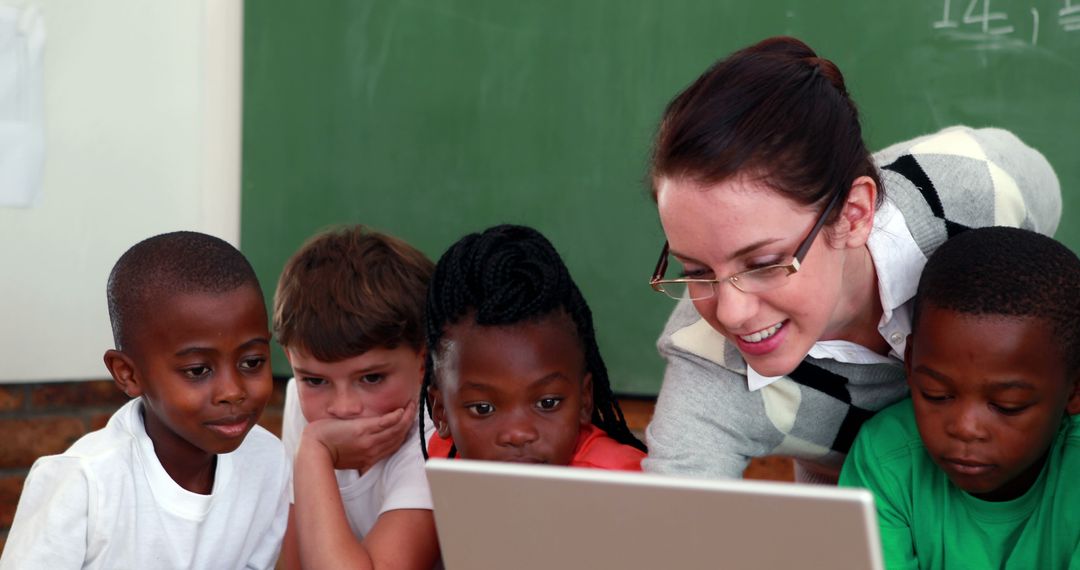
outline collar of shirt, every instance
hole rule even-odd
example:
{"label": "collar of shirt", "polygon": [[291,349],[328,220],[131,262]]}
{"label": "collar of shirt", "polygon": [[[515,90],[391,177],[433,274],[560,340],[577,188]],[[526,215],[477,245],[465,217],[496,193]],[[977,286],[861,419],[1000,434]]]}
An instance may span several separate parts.
{"label": "collar of shirt", "polygon": [[[875,215],[874,227],[867,243],[876,272],[883,313],[878,325],[878,331],[890,346],[889,356],[882,355],[850,341],[838,340],[819,341],[810,348],[808,355],[818,359],[832,359],[842,363],[865,364],[895,363],[902,361],[908,335],[911,331],[911,313],[920,275],[927,260],[908,229],[902,212],[887,199]],[[748,365],[747,370],[748,387],[752,392],[764,387],[784,377],[770,377],[761,375]]]}
{"label": "collar of shirt", "polygon": [[747,365],[747,384],[750,391],[755,391],[765,387],[784,377],[782,376],[769,377],[761,375],[748,364]]}

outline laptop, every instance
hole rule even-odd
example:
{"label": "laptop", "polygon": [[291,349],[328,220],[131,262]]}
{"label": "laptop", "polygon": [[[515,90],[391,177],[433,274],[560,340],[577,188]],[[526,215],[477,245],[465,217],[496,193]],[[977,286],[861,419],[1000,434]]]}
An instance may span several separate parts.
{"label": "laptop", "polygon": [[714,569],[773,569],[818,568],[834,570],[883,570],[874,498],[868,490],[737,480],[703,480],[650,474],[462,460],[431,459],[425,467],[434,501],[434,515],[445,567],[449,570],[498,570],[607,569],[619,570]]}

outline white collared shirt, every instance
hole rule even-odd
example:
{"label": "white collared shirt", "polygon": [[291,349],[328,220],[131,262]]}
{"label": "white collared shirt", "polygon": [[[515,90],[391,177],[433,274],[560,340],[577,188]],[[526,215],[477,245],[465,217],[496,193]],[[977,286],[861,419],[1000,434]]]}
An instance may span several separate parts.
{"label": "white collared shirt", "polygon": [[[816,342],[809,350],[809,356],[819,359],[832,359],[842,363],[865,364],[895,363],[903,360],[907,337],[911,331],[912,306],[921,273],[927,260],[908,229],[902,212],[887,199],[875,215],[874,226],[868,239],[867,245],[875,268],[883,313],[878,325],[878,331],[891,348],[888,356],[881,355],[861,345],[846,340],[829,340]],[[753,392],[778,380],[784,376],[770,377],[761,375],[748,365],[747,370],[748,388]]]}

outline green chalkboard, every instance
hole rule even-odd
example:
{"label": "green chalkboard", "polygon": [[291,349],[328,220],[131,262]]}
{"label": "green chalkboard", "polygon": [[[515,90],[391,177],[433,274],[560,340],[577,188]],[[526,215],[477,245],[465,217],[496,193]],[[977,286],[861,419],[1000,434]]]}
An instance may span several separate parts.
{"label": "green chalkboard", "polygon": [[[311,234],[332,224],[364,223],[405,238],[434,258],[462,234],[502,222],[527,223],[546,233],[559,248],[590,303],[616,391],[626,394],[656,393],[663,371],[653,345],[672,304],[645,285],[663,238],[644,178],[651,137],[664,104],[717,58],[769,35],[790,34],[801,38],[840,66],[861,109],[867,140],[874,149],[955,123],[1006,127],[1043,152],[1056,168],[1065,191],[1065,218],[1057,235],[1075,250],[1080,246],[1080,228],[1071,222],[1080,196],[1080,160],[1075,159],[1080,121],[1080,2],[980,0],[835,1],[625,0],[322,0],[318,2],[259,0],[245,4],[242,248],[253,261],[269,297],[285,259]],[[284,358],[276,358],[275,372],[288,373]]]}

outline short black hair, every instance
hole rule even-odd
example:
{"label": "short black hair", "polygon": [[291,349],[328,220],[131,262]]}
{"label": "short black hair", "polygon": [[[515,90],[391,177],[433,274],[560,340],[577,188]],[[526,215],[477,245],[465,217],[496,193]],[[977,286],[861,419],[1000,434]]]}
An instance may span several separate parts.
{"label": "short black hair", "polygon": [[428,389],[434,381],[435,358],[446,329],[468,315],[480,326],[505,326],[535,321],[565,313],[573,323],[582,347],[587,372],[592,374],[593,404],[592,422],[617,441],[645,451],[645,446],[631,432],[610,386],[607,370],[598,348],[591,312],[562,259],[549,240],[536,230],[525,226],[499,225],[478,233],[466,235],[448,249],[437,262],[428,293],[426,316],[427,347],[426,362],[420,405],[420,425],[423,426]]}
{"label": "short black hair", "polygon": [[107,301],[115,348],[122,351],[130,344],[134,327],[154,313],[148,309],[164,297],[181,293],[227,293],[244,286],[253,286],[263,296],[254,269],[240,251],[222,239],[197,232],[177,231],[148,238],[134,245],[121,256],[112,269],[107,282]]}
{"label": "short black hair", "polygon": [[1080,370],[1080,258],[1067,247],[1052,238],[1028,230],[1006,227],[985,227],[966,231],[946,241],[931,256],[921,276],[914,309],[913,330],[917,330],[921,308],[927,305],[971,315],[995,315],[1039,318],[1051,326],[1070,371]]}

